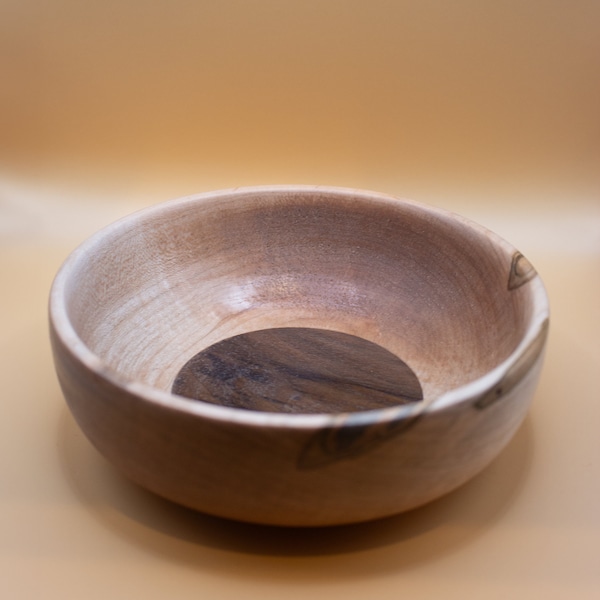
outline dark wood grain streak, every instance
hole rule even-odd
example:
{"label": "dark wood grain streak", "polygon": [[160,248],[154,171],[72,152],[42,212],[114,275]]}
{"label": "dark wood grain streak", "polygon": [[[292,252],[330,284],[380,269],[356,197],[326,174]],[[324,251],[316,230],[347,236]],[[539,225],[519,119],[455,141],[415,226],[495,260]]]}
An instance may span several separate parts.
{"label": "dark wood grain streak", "polygon": [[242,409],[291,413],[336,413],[370,410],[421,401],[423,397],[421,386],[414,372],[399,358],[380,346],[358,337],[334,331],[308,328],[273,328],[242,334],[222,341],[201,352],[188,361],[179,372],[172,387],[172,392],[185,397]]}
{"label": "dark wood grain streak", "polygon": [[537,274],[536,270],[530,262],[524,257],[522,253],[517,251],[513,256],[509,274],[508,285],[508,290],[511,291],[520,287],[533,279]]}
{"label": "dark wood grain streak", "polygon": [[485,409],[493,405],[511,392],[522,380],[529,372],[540,357],[545,347],[549,328],[549,319],[546,319],[543,323],[538,334],[530,344],[523,352],[519,359],[515,362],[502,379],[502,380],[476,400],[474,406],[481,410]]}

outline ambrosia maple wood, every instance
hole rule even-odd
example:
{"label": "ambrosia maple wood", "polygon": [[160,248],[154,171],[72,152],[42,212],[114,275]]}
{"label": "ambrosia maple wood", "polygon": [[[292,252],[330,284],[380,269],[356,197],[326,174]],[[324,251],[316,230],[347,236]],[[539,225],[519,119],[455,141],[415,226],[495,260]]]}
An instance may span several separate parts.
{"label": "ambrosia maple wood", "polygon": [[261,523],[310,526],[355,522],[389,515],[418,506],[456,488],[485,467],[509,441],[526,414],[540,371],[548,324],[548,303],[544,288],[532,265],[513,247],[484,228],[444,211],[375,193],[344,189],[290,186],[239,189],[189,197],[152,207],[115,223],[92,237],[69,257],[55,279],[50,296],[50,326],[57,373],[70,409],[86,435],[108,459],[139,484],[176,502],[219,516]]}

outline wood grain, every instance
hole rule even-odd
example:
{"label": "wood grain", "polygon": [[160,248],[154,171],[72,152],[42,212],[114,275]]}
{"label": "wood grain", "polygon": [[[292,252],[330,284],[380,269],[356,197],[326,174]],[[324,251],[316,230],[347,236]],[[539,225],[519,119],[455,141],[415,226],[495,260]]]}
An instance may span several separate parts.
{"label": "wood grain", "polygon": [[313,526],[365,521],[413,508],[455,489],[486,466],[510,440],[525,416],[539,376],[546,339],[548,303],[542,282],[530,263],[516,249],[487,230],[444,211],[374,193],[336,188],[284,187],[231,190],[190,197],[147,209],[106,228],[73,253],[55,279],[50,298],[51,337],[58,377],[70,409],[88,438],[111,462],[144,487],[184,505],[224,517],[271,524]]}
{"label": "wood grain", "polygon": [[419,401],[423,398],[421,387],[415,374],[402,360],[380,346],[358,337],[334,331],[306,328],[273,328],[239,335],[220,342],[201,352],[187,362],[178,374],[172,388],[173,393],[186,397],[242,409],[291,413],[338,413],[371,410]]}

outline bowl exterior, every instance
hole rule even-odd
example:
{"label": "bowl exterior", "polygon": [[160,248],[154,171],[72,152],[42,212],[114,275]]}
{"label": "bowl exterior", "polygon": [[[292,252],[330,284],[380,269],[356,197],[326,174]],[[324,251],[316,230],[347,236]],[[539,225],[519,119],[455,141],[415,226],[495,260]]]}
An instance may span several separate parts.
{"label": "bowl exterior", "polygon": [[237,418],[240,409],[229,409],[216,419],[202,410],[185,410],[144,397],[136,388],[82,362],[61,335],[51,318],[51,338],[57,373],[65,398],[78,424],[97,449],[127,476],[144,487],[175,502],[214,515],[243,521],[288,526],[317,526],[359,522],[391,515],[422,505],[458,487],[484,468],[507,444],[524,419],[540,373],[545,339],[545,329],[498,385],[469,398],[442,407],[424,406],[392,415],[375,411],[376,419],[365,412],[332,416],[324,426],[293,426],[293,420],[277,425],[265,418],[264,424]]}

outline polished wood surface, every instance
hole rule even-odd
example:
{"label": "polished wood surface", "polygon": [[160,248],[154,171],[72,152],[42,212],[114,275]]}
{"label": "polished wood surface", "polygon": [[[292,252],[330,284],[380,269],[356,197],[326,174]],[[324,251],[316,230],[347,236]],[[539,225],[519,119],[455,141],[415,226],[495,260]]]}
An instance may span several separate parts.
{"label": "polished wood surface", "polygon": [[222,341],[197,354],[182,367],[172,386],[173,393],[190,398],[242,409],[303,414],[308,413],[338,413],[378,409],[423,400],[422,391],[416,376],[406,364],[390,352],[371,342],[344,333],[308,328],[273,328],[239,335]]}
{"label": "polished wood surface", "polygon": [[[51,328],[58,375],[71,411],[90,440],[132,479],[170,499],[207,512],[236,519],[284,525],[324,525],[368,520],[416,507],[457,487],[482,469],[507,444],[525,416],[541,367],[548,313],[545,291],[534,269],[514,248],[488,231],[449,213],[375,193],[329,188],[278,187],[242,189],[186,198],[146,210],[107,228],[74,253],[56,278],[51,299]],[[275,384],[277,409],[257,383],[253,366],[246,363],[232,378],[233,364],[226,365],[219,377],[208,376],[210,399],[197,392],[197,377],[215,357],[228,361],[252,339],[275,351],[259,360],[276,381],[279,366],[317,369],[308,376],[313,397],[321,395],[321,372],[337,368],[321,406],[309,403],[299,412],[278,392],[290,382]],[[282,331],[306,334],[297,355],[272,343]],[[372,357],[356,367],[360,346],[374,347],[383,372],[371,371]],[[360,339],[356,346],[338,343],[310,358],[318,346],[315,334],[326,339]],[[415,375],[409,392],[390,388],[400,369]],[[348,404],[347,390],[360,381],[368,404]],[[223,382],[228,391],[253,389],[250,401],[243,392],[229,405],[223,399]],[[401,398],[381,406],[381,393],[365,394],[371,387]]]}

